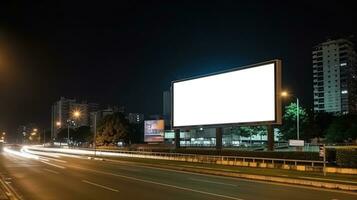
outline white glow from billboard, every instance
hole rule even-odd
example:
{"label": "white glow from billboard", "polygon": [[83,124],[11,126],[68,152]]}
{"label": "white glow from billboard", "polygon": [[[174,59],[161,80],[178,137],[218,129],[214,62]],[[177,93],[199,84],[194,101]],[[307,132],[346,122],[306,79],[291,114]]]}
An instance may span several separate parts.
{"label": "white glow from billboard", "polygon": [[245,123],[275,121],[275,63],[270,63],[254,67],[193,79],[175,82],[173,84],[173,127],[224,124]]}

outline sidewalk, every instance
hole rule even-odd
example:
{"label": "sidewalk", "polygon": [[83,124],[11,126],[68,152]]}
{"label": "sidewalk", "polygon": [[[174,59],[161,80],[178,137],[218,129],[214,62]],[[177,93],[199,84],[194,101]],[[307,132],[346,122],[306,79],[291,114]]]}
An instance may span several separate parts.
{"label": "sidewalk", "polygon": [[121,162],[130,162],[139,163],[144,166],[161,168],[175,170],[198,173],[241,178],[265,181],[271,181],[281,183],[295,184],[309,186],[319,187],[321,188],[338,189],[357,192],[357,175],[332,174],[328,174],[325,176],[320,172],[305,172],[288,170],[265,168],[256,168],[220,165],[214,164],[210,164],[194,163],[177,161],[161,160],[137,158],[119,157],[103,157],[104,161]]}

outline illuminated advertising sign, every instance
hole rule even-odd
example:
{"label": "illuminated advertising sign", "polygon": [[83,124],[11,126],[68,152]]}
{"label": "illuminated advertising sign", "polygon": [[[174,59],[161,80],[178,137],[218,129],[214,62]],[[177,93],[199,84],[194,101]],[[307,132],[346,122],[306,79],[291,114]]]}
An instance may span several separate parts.
{"label": "illuminated advertising sign", "polygon": [[164,140],[164,120],[146,120],[144,123],[144,141],[147,142],[163,142]]}
{"label": "illuminated advertising sign", "polygon": [[173,128],[186,127],[209,126],[217,126],[237,124],[259,125],[260,124],[281,124],[281,101],[280,97],[281,89],[281,62],[277,60],[267,62],[243,67],[204,76],[175,81],[172,84],[172,101],[173,105],[172,120],[172,124]]}

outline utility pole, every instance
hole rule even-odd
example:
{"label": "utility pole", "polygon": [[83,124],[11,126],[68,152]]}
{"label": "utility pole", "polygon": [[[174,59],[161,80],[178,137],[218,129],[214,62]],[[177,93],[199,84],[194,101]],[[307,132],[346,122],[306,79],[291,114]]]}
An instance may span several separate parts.
{"label": "utility pole", "polygon": [[69,149],[69,130],[70,122],[71,121],[67,120],[67,146]]}
{"label": "utility pole", "polygon": [[98,125],[96,125],[97,119],[97,112],[95,112],[94,119],[94,135],[93,144],[94,152],[94,156],[96,156],[96,134],[97,130],[96,126]]}
{"label": "utility pole", "polygon": [[45,129],[43,129],[44,133],[44,148],[45,146],[46,141],[45,134],[46,134]]}
{"label": "utility pole", "polygon": [[296,113],[297,117],[297,140],[299,140],[299,99],[297,98],[296,102],[297,106],[297,110],[296,108],[297,111],[297,115]]}

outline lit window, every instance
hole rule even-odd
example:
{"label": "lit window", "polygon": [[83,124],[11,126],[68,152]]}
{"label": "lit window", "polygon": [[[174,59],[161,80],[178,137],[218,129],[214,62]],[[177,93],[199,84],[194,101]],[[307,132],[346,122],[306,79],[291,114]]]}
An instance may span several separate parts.
{"label": "lit window", "polygon": [[340,66],[346,66],[348,64],[346,63],[341,63]]}
{"label": "lit window", "polygon": [[349,92],[347,90],[343,90],[342,89],[341,94],[347,94]]}

